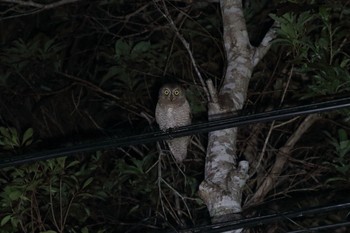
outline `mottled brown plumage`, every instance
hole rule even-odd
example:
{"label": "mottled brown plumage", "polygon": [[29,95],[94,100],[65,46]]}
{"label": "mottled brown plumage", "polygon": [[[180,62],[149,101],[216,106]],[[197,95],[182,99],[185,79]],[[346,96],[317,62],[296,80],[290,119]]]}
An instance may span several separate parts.
{"label": "mottled brown plumage", "polygon": [[[177,128],[177,127],[189,125],[191,121],[190,107],[185,95],[185,93],[181,86],[177,84],[166,84],[161,88],[159,92],[159,96],[155,114],[156,120],[161,130],[166,130],[170,128]],[[166,141],[168,145],[171,152],[175,158],[178,163],[180,163],[186,158],[187,154],[187,148],[190,141],[190,136],[176,138]]]}

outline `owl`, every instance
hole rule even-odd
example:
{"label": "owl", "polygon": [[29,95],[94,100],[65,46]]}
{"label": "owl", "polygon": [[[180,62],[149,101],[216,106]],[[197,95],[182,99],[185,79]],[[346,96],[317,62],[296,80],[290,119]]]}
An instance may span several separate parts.
{"label": "owl", "polygon": [[[191,118],[190,107],[185,95],[183,88],[177,84],[165,84],[159,91],[159,95],[155,113],[155,117],[158,124],[161,130],[165,131],[171,128],[175,128],[191,124]],[[187,154],[187,148],[190,141],[189,135],[184,137],[176,138],[166,141],[172,154],[175,158],[178,163],[180,163],[186,158]]]}

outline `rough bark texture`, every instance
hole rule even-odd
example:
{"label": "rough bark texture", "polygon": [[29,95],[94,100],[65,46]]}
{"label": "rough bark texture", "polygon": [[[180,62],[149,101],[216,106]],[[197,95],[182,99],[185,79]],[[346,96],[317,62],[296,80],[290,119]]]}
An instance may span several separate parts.
{"label": "rough bark texture", "polygon": [[[223,85],[217,95],[210,81],[208,81],[208,88],[212,97],[208,107],[208,111],[209,119],[217,118],[224,115],[232,114],[237,110],[241,109],[245,101],[249,82],[254,67],[261,59],[267,51],[275,34],[272,29],[267,33],[260,46],[256,48],[250,44],[243,13],[241,0],[220,0],[223,22],[224,36],[224,46],[226,51],[227,63],[227,68]],[[209,133],[209,138],[206,158],[205,171],[205,179],[201,184],[199,188],[199,194],[207,206],[213,222],[227,221],[232,219],[234,215],[241,212],[241,206],[242,190],[248,178],[248,173],[249,163],[246,161],[240,161],[237,165],[236,146],[237,128],[232,128]],[[241,229],[233,231],[241,233]]]}

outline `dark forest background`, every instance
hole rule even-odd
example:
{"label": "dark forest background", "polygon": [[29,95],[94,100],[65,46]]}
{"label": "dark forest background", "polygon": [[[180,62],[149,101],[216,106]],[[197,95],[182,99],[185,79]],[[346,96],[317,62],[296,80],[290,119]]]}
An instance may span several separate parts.
{"label": "dark forest background", "polygon": [[[166,81],[175,80],[183,85],[192,108],[193,122],[207,121],[207,102],[187,52],[168,22],[159,11],[156,1],[95,0],[79,1],[47,9],[0,1],[0,133],[1,157],[65,147],[89,140],[95,140],[116,135],[122,137],[157,129],[153,116],[159,87]],[[166,150],[160,152],[157,143],[104,150],[0,169],[0,232],[39,232],[43,233],[66,232],[122,232],[157,231],[180,226],[196,226],[209,223],[210,219],[205,206],[197,194],[198,186],[203,178],[206,143],[206,134],[193,135],[188,157],[182,166],[177,165]],[[243,0],[244,11],[252,45],[258,45],[265,34],[275,21],[279,23],[278,37],[264,59],[256,68],[251,80],[244,114],[262,112],[274,109],[324,101],[348,95],[350,87],[350,33],[350,1],[284,0]],[[239,129],[239,156],[255,155],[257,159],[263,154],[259,171],[252,171],[243,197],[244,216],[252,216],[332,203],[348,198],[350,189],[350,139],[349,110],[325,113],[296,146],[273,191],[260,203],[248,202],[269,169],[277,150],[296,129],[303,117],[298,117],[285,121],[252,125]],[[222,45],[221,15],[218,3],[210,3],[203,1],[164,1],[171,16],[180,32],[188,42],[203,78],[211,78],[216,86],[220,87],[226,62]],[[345,211],[331,215],[301,220],[298,224],[291,222],[277,223],[251,230],[257,232],[277,232],[335,222],[345,217]],[[48,4],[54,1],[37,1],[41,4]]]}

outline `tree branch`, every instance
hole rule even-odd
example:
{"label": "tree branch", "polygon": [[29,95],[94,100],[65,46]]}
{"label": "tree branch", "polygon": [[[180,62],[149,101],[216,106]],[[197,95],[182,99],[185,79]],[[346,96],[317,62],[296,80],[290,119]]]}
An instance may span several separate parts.
{"label": "tree branch", "polygon": [[261,202],[265,197],[274,187],[277,179],[282,172],[285,165],[292,150],[297,142],[302,136],[319,118],[318,114],[312,114],[305,118],[303,122],[299,126],[297,130],[293,133],[284,146],[280,148],[276,156],[276,160],[273,166],[268,175],[250,200],[248,204],[249,205],[257,204]]}
{"label": "tree branch", "polygon": [[159,8],[155,0],[153,0],[160,13],[166,18],[170,25],[173,30],[175,31],[176,35],[183,45],[189,55],[191,62],[200,81],[203,89],[206,95],[208,101],[210,101],[210,98],[208,90],[206,87],[204,80],[198,68],[198,66],[194,58],[191,50],[190,49],[190,45],[179,31],[171,17],[169,12],[163,0],[163,6],[164,12]]}
{"label": "tree branch", "polygon": [[[240,161],[237,167],[236,143],[237,133],[237,128],[232,128],[209,133],[205,169],[205,179],[201,184],[199,188],[199,194],[207,206],[213,222],[227,221],[232,220],[232,216],[241,212],[242,190],[248,178],[248,173],[249,163],[246,161]],[[208,111],[209,119],[219,115],[231,114],[236,110],[242,108],[245,99],[249,81],[253,67],[251,61],[251,48],[244,19],[241,0],[220,0],[223,23],[223,32],[224,45],[227,61],[227,68],[222,88],[220,89],[217,102],[210,102],[208,105]],[[242,229],[232,231],[237,233],[242,231]]]}
{"label": "tree branch", "polygon": [[242,108],[245,100],[249,82],[253,69],[251,58],[252,56],[252,47],[250,44],[242,7],[242,0],[222,0],[220,1],[223,20],[223,32],[224,46],[228,63],[223,85],[220,91],[220,95],[231,96],[229,97],[233,102],[230,111],[234,111]]}
{"label": "tree branch", "polygon": [[255,67],[265,55],[270,48],[272,43],[273,39],[275,39],[277,35],[276,33],[276,29],[279,27],[277,23],[274,23],[274,24],[269,30],[266,34],[261,43],[258,47],[254,49],[253,58],[252,56],[253,66]]}
{"label": "tree branch", "polygon": [[67,4],[68,4],[80,1],[78,0],[62,0],[55,2],[47,4],[38,3],[31,0],[27,1],[23,0],[0,0],[0,2],[14,4],[20,6],[27,6],[42,9],[46,10],[49,9],[61,6]]}
{"label": "tree branch", "polygon": [[[223,21],[223,38],[227,61],[227,69],[225,75],[223,84],[216,99],[208,104],[208,115],[211,120],[214,116],[231,115],[237,110],[242,109],[247,93],[250,78],[254,67],[266,53],[270,46],[271,39],[274,35],[272,30],[267,34],[259,47],[255,48],[250,44],[242,7],[242,0],[220,0],[221,10]],[[199,194],[207,206],[213,222],[224,221],[231,220],[229,216],[241,213],[242,191],[248,177],[249,162],[245,161],[237,161],[236,147],[237,129],[233,128],[209,133],[205,167],[205,179],[201,184],[199,188]],[[212,87],[207,83],[211,96],[217,96]],[[241,232],[243,229],[238,229],[231,232]]]}

